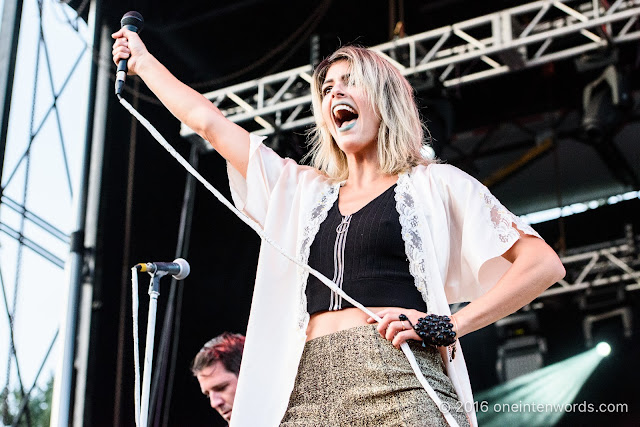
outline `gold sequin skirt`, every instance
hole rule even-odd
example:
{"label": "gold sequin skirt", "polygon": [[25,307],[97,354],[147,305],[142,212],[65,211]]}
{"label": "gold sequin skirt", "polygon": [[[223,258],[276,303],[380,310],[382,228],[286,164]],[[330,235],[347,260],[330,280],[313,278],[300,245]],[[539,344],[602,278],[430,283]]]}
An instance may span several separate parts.
{"label": "gold sequin skirt", "polygon": [[[375,325],[367,325],[348,329],[314,339],[306,343],[287,410],[281,422],[281,426],[443,426],[448,425],[438,408],[418,381],[404,353],[378,334]],[[442,401],[447,402],[449,408],[461,408],[460,404],[452,383],[445,373],[443,361],[437,349],[410,342],[410,346],[423,373]],[[451,410],[452,414],[460,426],[469,426],[468,420],[464,412]]]}

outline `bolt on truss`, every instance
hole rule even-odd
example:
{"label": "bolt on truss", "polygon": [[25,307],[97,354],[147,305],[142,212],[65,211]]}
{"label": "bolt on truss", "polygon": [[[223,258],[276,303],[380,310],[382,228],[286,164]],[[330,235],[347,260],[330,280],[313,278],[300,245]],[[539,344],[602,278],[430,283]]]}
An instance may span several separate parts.
{"label": "bolt on truss", "polygon": [[[459,85],[575,56],[613,44],[640,39],[640,28],[637,24],[640,16],[640,0],[617,0],[607,7],[602,6],[600,1],[569,0],[557,1],[544,0],[516,7],[419,34],[395,40],[372,48],[391,61],[408,78],[428,74],[435,78],[445,87]],[[249,130],[262,135],[304,127],[312,123],[310,86],[312,69],[310,65],[304,66],[203,94],[210,100],[233,122],[240,123]],[[180,135],[187,137],[195,134],[192,130],[183,124]]]}
{"label": "bolt on truss", "polygon": [[80,166],[77,155],[84,142],[84,126],[78,126],[78,117],[86,107],[86,96],[78,96],[78,90],[86,90],[85,81],[81,78],[90,62],[90,47],[87,41],[87,26],[76,11],[58,1],[31,0],[24,3],[19,37],[23,39],[33,39],[35,43],[21,43],[15,68],[15,90],[22,96],[14,96],[11,105],[0,195],[0,311],[4,311],[0,323],[0,339],[8,345],[1,344],[0,364],[5,368],[0,391],[0,422],[9,425],[43,425],[49,422],[34,412],[43,412],[29,404],[35,390],[46,384],[54,362],[51,357],[58,338],[59,311],[66,284],[64,268],[69,249],[74,190]]}

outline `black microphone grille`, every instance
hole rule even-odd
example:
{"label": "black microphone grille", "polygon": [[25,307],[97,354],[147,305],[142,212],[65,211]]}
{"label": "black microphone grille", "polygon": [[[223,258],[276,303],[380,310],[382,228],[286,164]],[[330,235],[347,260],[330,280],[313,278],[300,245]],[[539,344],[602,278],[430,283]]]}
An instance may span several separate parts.
{"label": "black microphone grille", "polygon": [[122,16],[121,23],[122,27],[129,25],[133,26],[137,28],[139,33],[141,31],[144,25],[144,20],[141,14],[135,11],[129,11]]}

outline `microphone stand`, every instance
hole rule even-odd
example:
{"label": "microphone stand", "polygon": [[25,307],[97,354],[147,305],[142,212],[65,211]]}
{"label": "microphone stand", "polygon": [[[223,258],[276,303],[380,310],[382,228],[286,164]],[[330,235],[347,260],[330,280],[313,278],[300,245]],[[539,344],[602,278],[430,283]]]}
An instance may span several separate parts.
{"label": "microphone stand", "polygon": [[157,301],[159,294],[160,279],[168,273],[164,271],[157,271],[151,275],[151,279],[148,293],[150,298],[148,317],[146,341],[144,365],[142,386],[142,390],[140,414],[140,423],[139,427],[147,427],[148,420],[150,388],[154,343],[155,330],[157,307]]}

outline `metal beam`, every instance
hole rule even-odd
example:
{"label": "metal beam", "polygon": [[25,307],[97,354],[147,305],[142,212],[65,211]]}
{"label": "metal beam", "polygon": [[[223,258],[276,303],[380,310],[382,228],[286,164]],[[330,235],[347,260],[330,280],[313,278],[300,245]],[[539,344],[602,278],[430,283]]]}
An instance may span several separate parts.
{"label": "metal beam", "polygon": [[585,291],[590,288],[595,288],[613,285],[624,286],[626,291],[640,290],[640,255],[637,242],[640,242],[640,236],[634,237],[629,226],[627,238],[601,244],[601,245],[572,250],[570,254],[561,258],[567,272],[566,278],[555,284],[538,297],[537,300],[572,292]]}
{"label": "metal beam", "polygon": [[[74,379],[77,380],[77,388],[83,395],[86,378],[87,339],[86,334],[88,327],[86,323],[91,301],[90,290],[83,286],[83,271],[88,264],[86,240],[86,228],[92,146],[94,139],[94,122],[96,111],[96,96],[98,76],[104,65],[99,61],[92,61],[89,82],[89,96],[82,170],[77,197],[75,221],[71,238],[70,251],[65,266],[68,272],[68,283],[64,316],[60,329],[60,352],[55,377],[51,408],[51,425],[58,426],[81,425],[84,400],[72,402]],[[89,25],[93,35],[93,48],[104,54],[102,46],[108,37],[102,25],[102,0],[90,0]],[[84,326],[79,332],[84,335],[78,336],[78,322],[80,316]],[[78,409],[76,418],[72,417],[74,409]],[[78,356],[78,366],[73,365]],[[99,117],[98,122],[102,121],[103,117]],[[95,233],[95,229],[88,232]],[[74,402],[78,407],[73,407]]]}
{"label": "metal beam", "polygon": [[[610,42],[615,44],[640,39],[640,27],[636,24],[640,15],[640,0],[617,1],[607,9],[600,6],[594,10],[594,2],[581,0],[567,0],[559,1],[543,0],[520,6],[379,45],[372,48],[391,60],[407,78],[430,72],[446,87],[459,85],[562,59],[569,58],[604,47]],[[310,87],[312,68],[308,65],[203,94],[231,120],[258,134],[266,135],[281,130],[300,128],[312,123]],[[183,124],[180,135],[187,137],[195,133]],[[600,36],[600,31],[606,31],[606,37]],[[463,74],[456,72],[464,68]]]}

